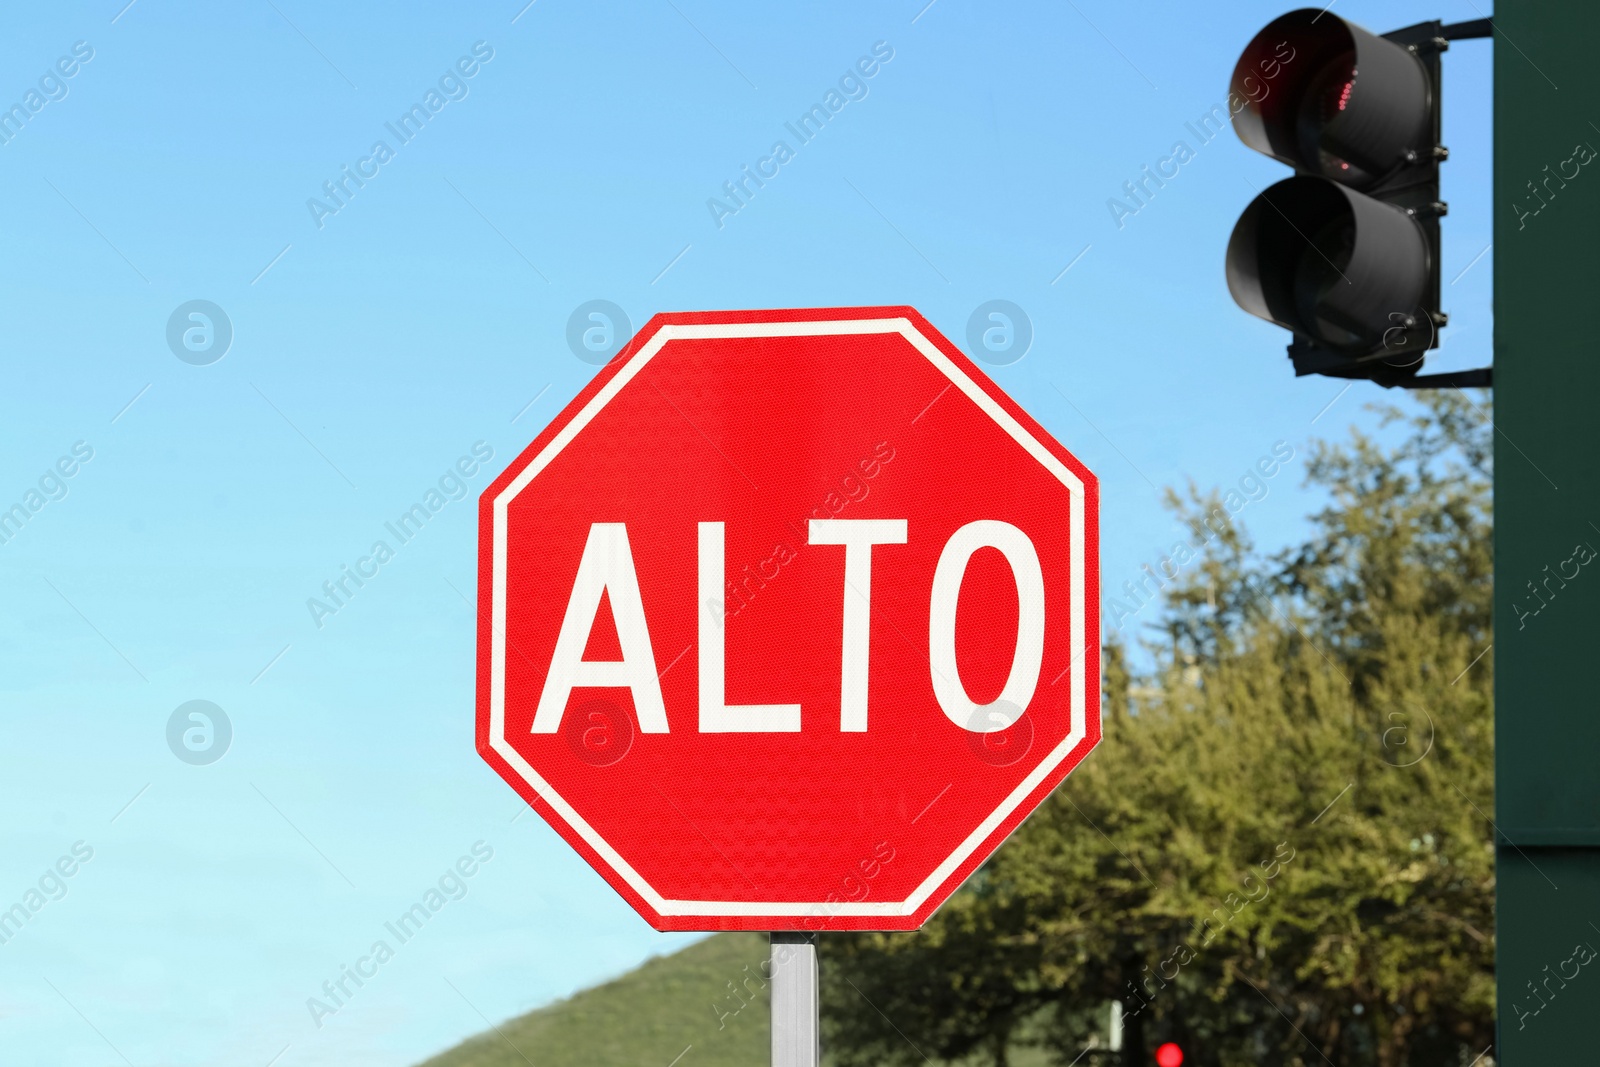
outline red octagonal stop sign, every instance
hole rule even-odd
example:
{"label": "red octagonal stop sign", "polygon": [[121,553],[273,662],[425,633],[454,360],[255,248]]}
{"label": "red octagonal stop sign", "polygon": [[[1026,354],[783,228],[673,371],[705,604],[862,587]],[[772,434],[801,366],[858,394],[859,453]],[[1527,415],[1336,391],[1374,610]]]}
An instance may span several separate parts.
{"label": "red octagonal stop sign", "polygon": [[484,758],[657,929],[912,929],[918,927],[1100,740],[1096,478],[910,307],[656,315],[482,495],[477,746]]}

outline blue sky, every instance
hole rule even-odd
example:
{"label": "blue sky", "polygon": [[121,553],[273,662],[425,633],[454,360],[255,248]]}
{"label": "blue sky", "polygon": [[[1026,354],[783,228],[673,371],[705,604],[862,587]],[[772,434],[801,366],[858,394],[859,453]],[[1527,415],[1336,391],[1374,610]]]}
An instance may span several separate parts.
{"label": "blue sky", "polygon": [[[1259,3],[1172,6],[904,0],[796,5],[789,11],[707,0],[362,6],[258,0],[227,6],[115,0],[8,8],[0,38],[0,104],[53,95],[0,148],[0,288],[7,386],[0,398],[0,506],[53,495],[0,550],[0,907],[63,888],[0,948],[0,1049],[27,1064],[409,1064],[469,1034],[687,943],[649,930],[481,761],[472,746],[476,494],[595,372],[566,345],[567,317],[586,300],[612,300],[638,325],[658,310],[911,303],[960,344],[974,308],[1000,298],[1024,308],[1035,335],[1028,355],[990,374],[1101,477],[1104,584],[1113,589],[1175,538],[1154,486],[1232,484],[1274,446],[1374,423],[1360,406],[1380,389],[1291,376],[1282,332],[1237,310],[1223,283],[1222,254],[1233,222],[1256,191],[1288,172],[1226,135],[1200,146],[1184,127],[1220,102],[1242,45],[1282,7]],[[1446,54],[1445,305],[1453,320],[1433,369],[1465,369],[1489,362],[1491,256],[1453,280],[1489,244],[1490,44],[1464,41]],[[305,605],[480,441],[493,455],[435,518],[319,629]],[[319,1028],[306,1005],[478,841],[492,851],[454,899]],[[206,766],[178,760],[166,741],[169,716],[189,700],[213,701],[232,724],[229,751]],[[167,346],[168,318],[191,299],[220,306],[234,333],[223,359],[195,366]],[[1295,537],[1314,502],[1294,460],[1244,518],[1267,548]],[[785,130],[880,41],[893,52],[821,134],[801,146]],[[1183,139],[1196,156],[1120,229],[1106,201]],[[1344,1],[1334,11],[1379,32],[1430,17],[1476,19],[1475,5]],[[783,139],[795,153],[738,213],[718,220],[706,203]],[[385,128],[433,88],[446,102],[407,144]],[[349,166],[371,174],[334,214],[306,206]]]}

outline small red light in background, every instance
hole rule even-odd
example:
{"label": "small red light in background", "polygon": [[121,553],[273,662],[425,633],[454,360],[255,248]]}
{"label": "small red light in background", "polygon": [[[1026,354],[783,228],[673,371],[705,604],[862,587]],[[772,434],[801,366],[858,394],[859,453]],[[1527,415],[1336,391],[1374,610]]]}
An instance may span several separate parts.
{"label": "small red light in background", "polygon": [[1161,1045],[1156,1051],[1155,1057],[1158,1067],[1180,1067],[1184,1059],[1184,1055],[1181,1049],[1177,1044],[1169,1042]]}

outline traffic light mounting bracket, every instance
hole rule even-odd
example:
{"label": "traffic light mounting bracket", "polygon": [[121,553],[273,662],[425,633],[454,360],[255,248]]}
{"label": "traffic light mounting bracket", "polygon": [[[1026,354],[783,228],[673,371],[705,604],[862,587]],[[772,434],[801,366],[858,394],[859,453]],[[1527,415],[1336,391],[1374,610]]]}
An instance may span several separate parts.
{"label": "traffic light mounting bracket", "polygon": [[[1396,365],[1395,358],[1406,345],[1421,344],[1407,351],[1420,353],[1438,347],[1437,330],[1448,324],[1448,316],[1439,308],[1441,264],[1434,258],[1426,288],[1426,306],[1416,309],[1421,315],[1394,312],[1395,327],[1385,334],[1383,349],[1360,357],[1333,351],[1298,333],[1287,349],[1297,376],[1312,374],[1370,380],[1387,388],[1409,388],[1492,387],[1492,367],[1419,376],[1415,371],[1424,361],[1420,355],[1410,364]],[[1448,205],[1439,198],[1439,163],[1448,158],[1448,150],[1441,142],[1442,65],[1439,54],[1448,49],[1450,41],[1492,37],[1492,19],[1487,18],[1447,24],[1434,19],[1380,35],[1416,54],[1428,72],[1431,96],[1432,152],[1425,158],[1415,155],[1368,191],[1406,210],[1428,234],[1430,248],[1439,248],[1439,219],[1447,213]]]}

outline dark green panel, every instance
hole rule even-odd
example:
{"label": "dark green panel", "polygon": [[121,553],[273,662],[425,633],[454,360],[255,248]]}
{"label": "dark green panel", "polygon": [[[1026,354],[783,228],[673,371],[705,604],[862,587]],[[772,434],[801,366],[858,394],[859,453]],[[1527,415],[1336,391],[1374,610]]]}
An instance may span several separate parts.
{"label": "dark green panel", "polygon": [[1595,1028],[1600,1018],[1600,958],[1582,965],[1579,944],[1600,949],[1600,871],[1600,551],[1600,375],[1600,349],[1593,320],[1600,272],[1600,112],[1600,5],[1503,0],[1496,5],[1494,186],[1496,495],[1496,819],[1501,835],[1497,894],[1498,1062],[1514,1067],[1594,1062]]}
{"label": "dark green panel", "polygon": [[[1600,555],[1584,566],[1579,560],[1600,542],[1600,351],[1595,320],[1600,294],[1600,154],[1587,164],[1569,163],[1578,145],[1600,147],[1600,70],[1600,4],[1510,2],[1497,7],[1495,153],[1495,417],[1501,432],[1496,441],[1496,679],[1499,777],[1497,803],[1499,828],[1519,844],[1600,843]],[[1545,198],[1542,208],[1527,185],[1531,181]]]}
{"label": "dark green panel", "polygon": [[1597,1009],[1600,1005],[1600,889],[1600,851],[1589,849],[1547,849],[1518,851],[1503,847],[1497,870],[1501,906],[1498,918],[1497,968],[1499,996],[1497,1063],[1511,1067],[1549,1067],[1600,1062]]}

